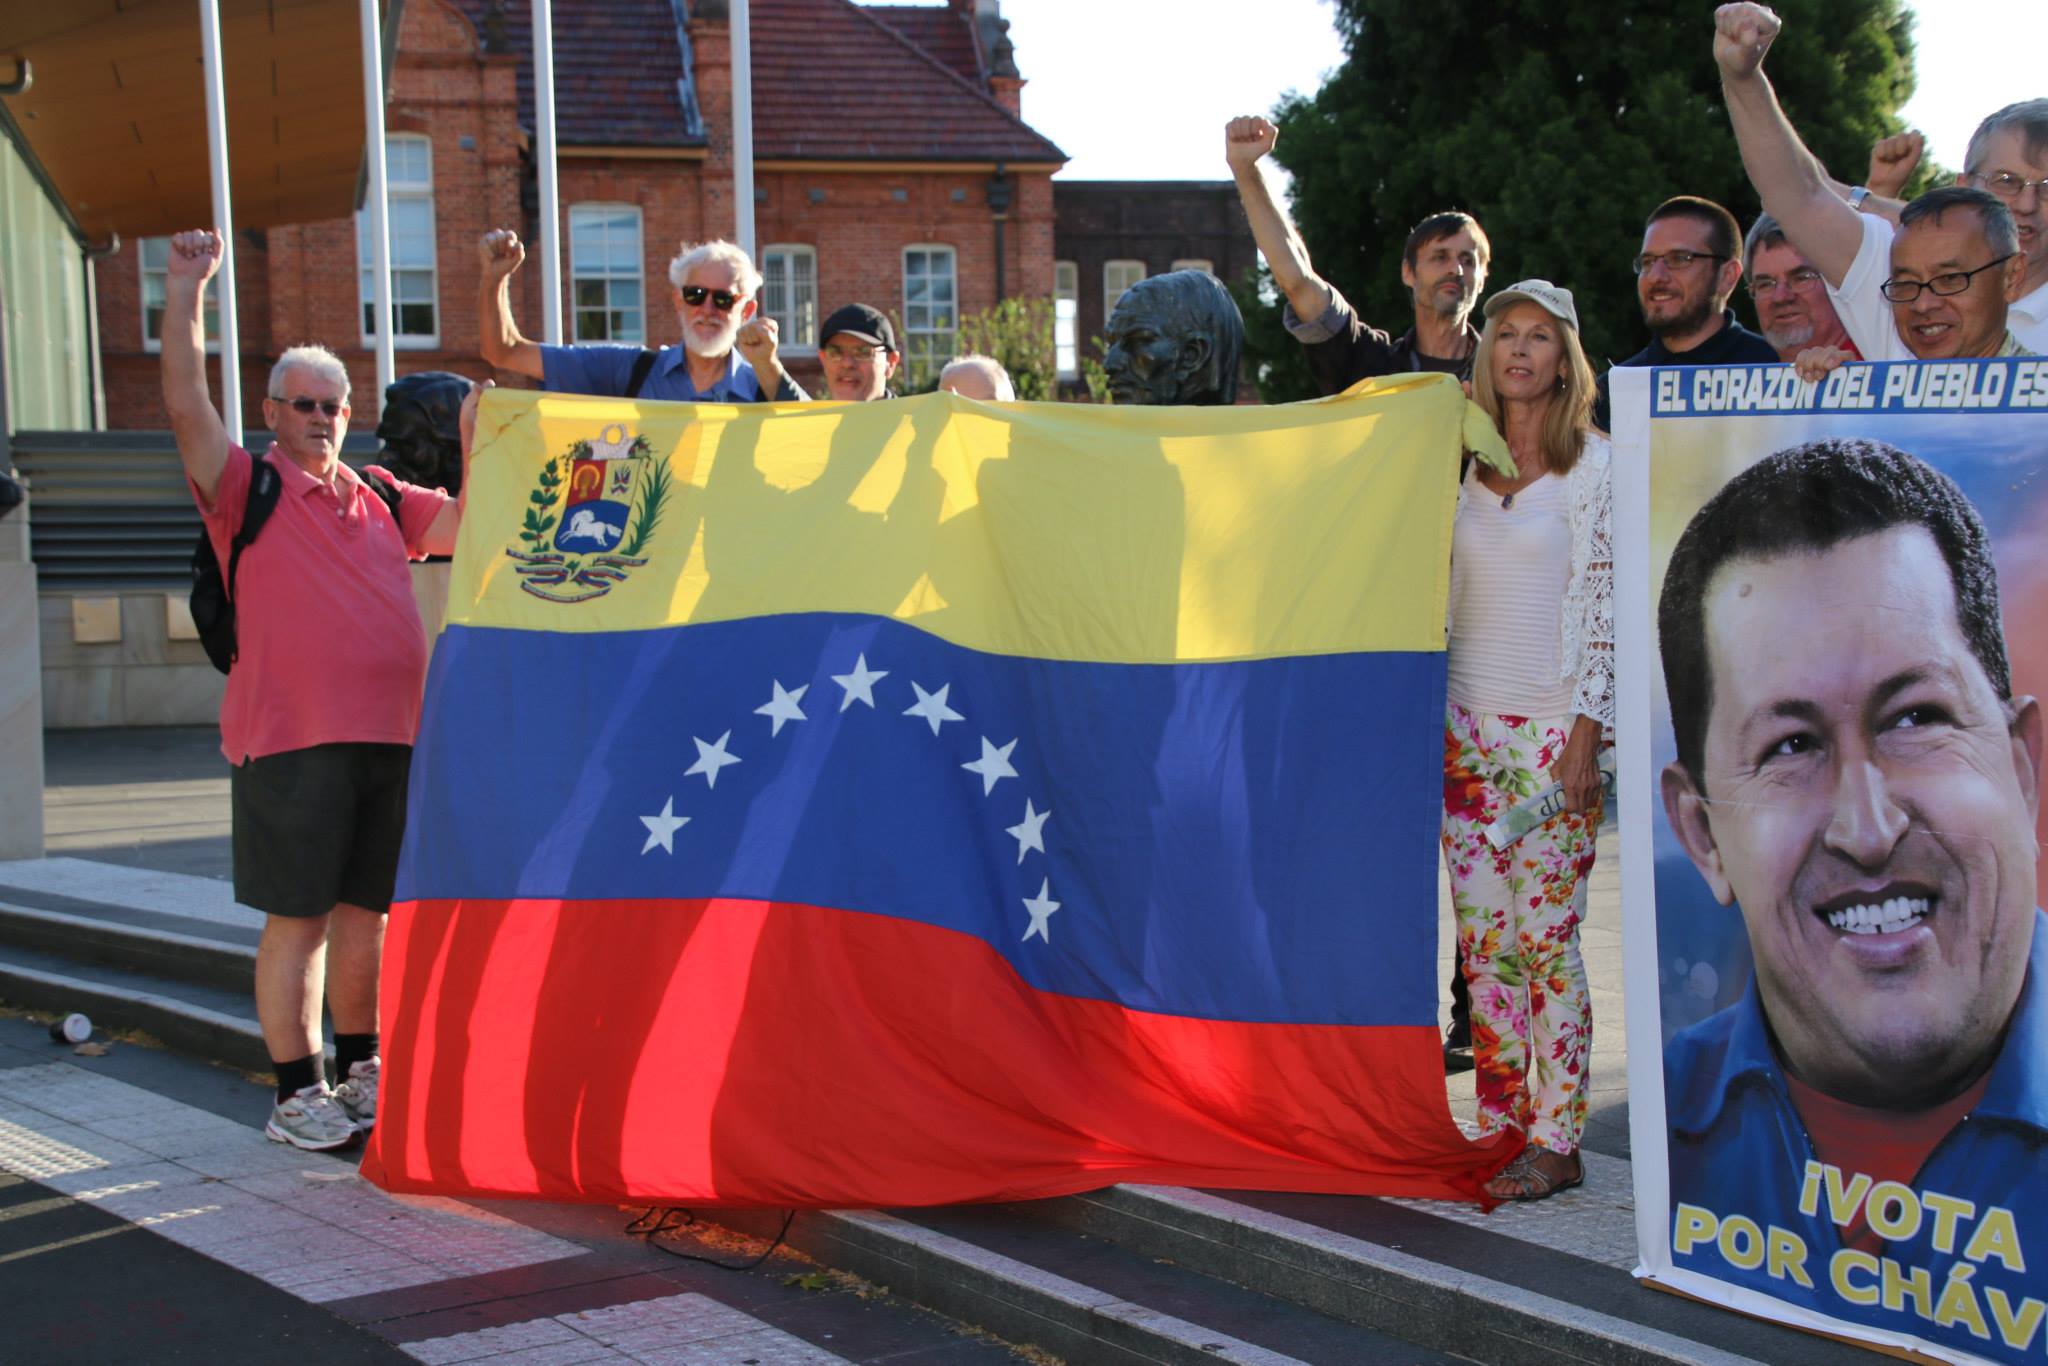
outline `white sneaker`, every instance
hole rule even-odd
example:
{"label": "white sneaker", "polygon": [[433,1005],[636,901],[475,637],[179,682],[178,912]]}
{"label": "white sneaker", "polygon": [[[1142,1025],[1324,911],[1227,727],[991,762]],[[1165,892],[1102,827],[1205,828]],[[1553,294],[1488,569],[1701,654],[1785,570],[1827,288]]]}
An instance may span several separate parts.
{"label": "white sneaker", "polygon": [[377,1114],[381,1057],[373,1056],[366,1060],[351,1064],[347,1076],[333,1090],[334,1098],[359,1131],[366,1133],[374,1127]]}
{"label": "white sneaker", "polygon": [[271,1141],[290,1144],[306,1150],[323,1151],[346,1146],[357,1137],[356,1127],[325,1083],[321,1081],[301,1089],[275,1105],[264,1132]]}

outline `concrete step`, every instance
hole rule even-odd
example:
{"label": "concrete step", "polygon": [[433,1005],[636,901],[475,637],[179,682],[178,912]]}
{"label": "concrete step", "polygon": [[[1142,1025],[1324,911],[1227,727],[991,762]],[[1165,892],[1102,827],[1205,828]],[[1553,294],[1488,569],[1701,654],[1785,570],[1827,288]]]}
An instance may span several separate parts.
{"label": "concrete step", "polygon": [[38,950],[88,964],[101,965],[249,995],[253,989],[255,950],[259,930],[171,912],[124,906],[39,890],[0,885],[0,953],[9,948]]}
{"label": "concrete step", "polygon": [[0,1003],[37,1011],[86,1013],[98,1030],[139,1030],[176,1050],[250,1071],[267,1072],[271,1065],[248,991],[206,985],[152,971],[133,969],[10,943],[0,947]]}

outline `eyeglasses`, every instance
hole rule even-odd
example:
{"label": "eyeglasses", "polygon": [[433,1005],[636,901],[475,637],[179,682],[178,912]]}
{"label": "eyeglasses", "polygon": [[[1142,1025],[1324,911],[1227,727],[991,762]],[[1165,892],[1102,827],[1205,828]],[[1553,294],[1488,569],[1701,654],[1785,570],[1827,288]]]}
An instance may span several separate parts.
{"label": "eyeglasses", "polygon": [[2027,188],[2032,187],[2037,190],[2037,198],[2048,199],[2048,177],[2029,180],[2009,172],[2000,172],[1989,176],[1972,172],[1966,177],[1980,188],[1987,190],[2003,200],[2016,201]]}
{"label": "eyeglasses", "polygon": [[2013,253],[2009,253],[1972,270],[1938,274],[1924,282],[1908,280],[1888,279],[1880,287],[1885,298],[1894,303],[1904,304],[1914,302],[1925,288],[1938,296],[1955,296],[1967,290],[1973,277],[2011,259]]}
{"label": "eyeglasses", "polygon": [[1812,267],[1802,267],[1791,271],[1782,281],[1773,276],[1761,276],[1753,278],[1747,287],[1754,298],[1764,299],[1781,289],[1803,292],[1810,289],[1822,280],[1820,272]]}
{"label": "eyeglasses", "polygon": [[739,300],[739,296],[727,290],[711,290],[701,286],[690,285],[682,287],[680,291],[684,304],[691,307],[701,306],[708,297],[718,311],[730,311]]}
{"label": "eyeglasses", "polygon": [[824,349],[825,354],[837,360],[864,363],[871,362],[881,349],[875,346],[865,345],[850,347],[827,345]]}
{"label": "eyeglasses", "polygon": [[338,416],[349,407],[345,401],[329,400],[316,400],[304,397],[285,399],[280,396],[273,396],[273,401],[284,403],[300,415],[310,415],[317,410],[331,419]]}
{"label": "eyeglasses", "polygon": [[1634,258],[1631,264],[1634,273],[1639,276],[1646,274],[1661,261],[1672,274],[1683,272],[1699,260],[1724,261],[1731,258],[1723,254],[1694,252],[1686,250],[1676,250],[1660,254],[1644,253]]}

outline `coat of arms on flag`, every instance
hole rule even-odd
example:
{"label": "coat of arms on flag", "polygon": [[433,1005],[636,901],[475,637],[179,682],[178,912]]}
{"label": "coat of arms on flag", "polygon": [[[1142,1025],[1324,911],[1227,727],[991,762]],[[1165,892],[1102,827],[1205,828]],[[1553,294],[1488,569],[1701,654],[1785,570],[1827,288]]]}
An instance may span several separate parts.
{"label": "coat of arms on flag", "polygon": [[651,447],[644,435],[628,436],[624,423],[611,423],[596,438],[576,441],[567,453],[544,465],[529,498],[519,538],[524,548],[508,548],[506,553],[518,562],[521,587],[528,593],[552,602],[575,603],[603,596],[646,560],[642,555],[666,505],[671,481],[666,464],[651,460]]}

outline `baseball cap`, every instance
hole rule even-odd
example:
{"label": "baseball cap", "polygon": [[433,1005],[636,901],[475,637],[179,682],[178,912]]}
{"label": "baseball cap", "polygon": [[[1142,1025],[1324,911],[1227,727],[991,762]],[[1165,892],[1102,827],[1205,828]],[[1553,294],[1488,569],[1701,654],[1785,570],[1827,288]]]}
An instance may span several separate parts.
{"label": "baseball cap", "polygon": [[846,334],[896,353],[899,349],[893,328],[886,315],[868,305],[855,303],[843,306],[828,317],[819,331],[821,344],[840,334]]}
{"label": "baseball cap", "polygon": [[1579,324],[1572,295],[1569,291],[1543,279],[1528,279],[1497,292],[1484,305],[1484,317],[1490,319],[1513,303],[1526,300],[1535,303],[1577,331]]}

